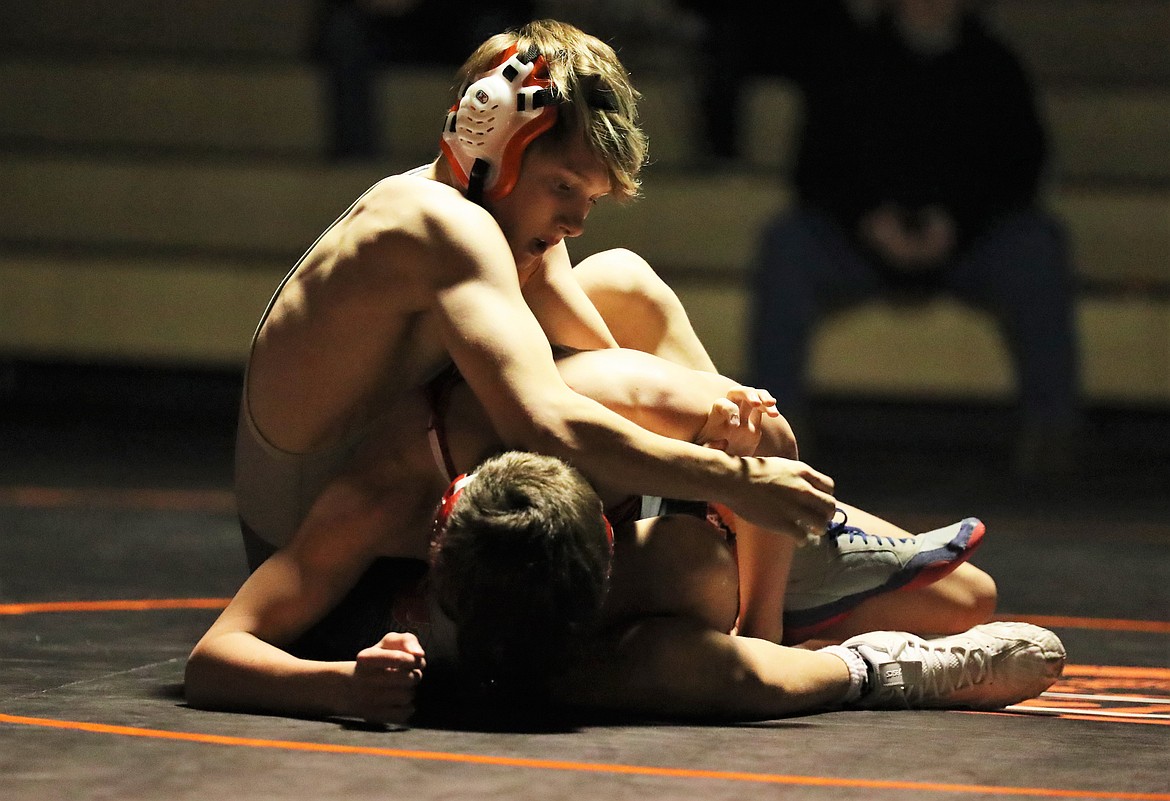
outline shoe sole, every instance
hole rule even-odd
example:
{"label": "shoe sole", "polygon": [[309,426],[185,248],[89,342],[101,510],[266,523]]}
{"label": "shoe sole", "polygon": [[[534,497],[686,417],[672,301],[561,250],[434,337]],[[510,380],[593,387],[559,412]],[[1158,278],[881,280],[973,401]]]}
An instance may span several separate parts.
{"label": "shoe sole", "polygon": [[[814,608],[784,613],[784,630],[782,645],[794,645],[813,638],[827,628],[846,619],[863,602],[871,597],[896,591],[906,591],[930,585],[944,578],[968,560],[981,544],[985,531],[984,523],[973,518],[974,522],[970,527],[962,526],[958,535],[945,546],[915,555],[906,566],[883,584],[856,594],[845,596],[829,604]],[[956,555],[952,547],[957,545],[963,550]]]}

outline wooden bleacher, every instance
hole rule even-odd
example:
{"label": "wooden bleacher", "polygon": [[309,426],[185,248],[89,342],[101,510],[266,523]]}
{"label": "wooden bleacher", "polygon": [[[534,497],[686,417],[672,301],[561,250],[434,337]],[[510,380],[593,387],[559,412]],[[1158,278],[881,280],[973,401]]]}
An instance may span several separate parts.
{"label": "wooden bleacher", "polygon": [[[82,4],[55,0],[37,3],[5,3],[9,23],[0,38],[0,358],[229,367],[241,365],[253,325],[277,281],[298,255],[354,196],[381,175],[431,158],[450,76],[426,70],[400,70],[383,76],[380,89],[391,113],[385,139],[396,146],[385,164],[340,167],[322,160],[325,136],[319,76],[303,55],[312,14],[307,0],[218,0],[196,4],[162,4],[146,0],[107,0]],[[1025,50],[1039,77],[1056,153],[1049,197],[1072,231],[1082,290],[1078,311],[1084,350],[1086,392],[1092,402],[1170,406],[1170,47],[1170,0],[1037,0],[995,5],[1000,25]],[[784,144],[791,139],[800,104],[784,83],[760,81],[751,86],[745,159],[729,171],[696,170],[686,104],[687,77],[648,73],[639,79],[655,162],[645,177],[646,198],[627,208],[598,208],[576,254],[623,245],[644,254],[675,285],[722,370],[734,374],[742,368],[746,302],[745,269],[759,226],[786,202]],[[816,340],[811,370],[820,389],[892,397],[1008,398],[1013,379],[1000,337],[985,315],[942,300],[910,308],[871,304],[827,320]]]}

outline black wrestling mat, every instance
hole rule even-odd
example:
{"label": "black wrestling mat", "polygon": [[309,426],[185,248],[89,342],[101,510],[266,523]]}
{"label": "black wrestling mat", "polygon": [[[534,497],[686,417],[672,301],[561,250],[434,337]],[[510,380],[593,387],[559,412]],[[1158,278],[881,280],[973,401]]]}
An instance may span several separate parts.
{"label": "black wrestling mat", "polygon": [[[1170,520],[1147,498],[1091,505],[1080,490],[1063,502],[1031,500],[969,481],[981,496],[945,515],[934,509],[907,513],[915,498],[852,482],[865,505],[917,531],[972,513],[984,517],[989,534],[975,561],[998,579],[1003,616],[1046,624],[1062,635],[1070,656],[1065,678],[1042,697],[1002,713],[930,712],[833,712],[744,725],[708,726],[603,722],[514,731],[486,722],[376,729],[341,720],[321,721],[194,711],[183,704],[181,687],[185,655],[245,575],[230,494],[222,480],[196,480],[162,463],[204,458],[198,445],[157,448],[140,470],[80,470],[74,460],[59,473],[7,463],[0,492],[0,799],[389,799],[674,799],[811,798],[815,799],[1118,798],[1170,800],[1170,614],[1168,559]],[[949,483],[946,494],[961,498],[962,488]],[[131,452],[104,459],[122,465]]]}

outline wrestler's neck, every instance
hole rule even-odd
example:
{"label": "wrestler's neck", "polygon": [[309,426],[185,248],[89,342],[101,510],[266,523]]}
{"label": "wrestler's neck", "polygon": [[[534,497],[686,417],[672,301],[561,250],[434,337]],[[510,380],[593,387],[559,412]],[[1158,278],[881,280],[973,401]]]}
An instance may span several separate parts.
{"label": "wrestler's neck", "polygon": [[457,189],[455,178],[447,161],[441,154],[422,172],[422,176]]}

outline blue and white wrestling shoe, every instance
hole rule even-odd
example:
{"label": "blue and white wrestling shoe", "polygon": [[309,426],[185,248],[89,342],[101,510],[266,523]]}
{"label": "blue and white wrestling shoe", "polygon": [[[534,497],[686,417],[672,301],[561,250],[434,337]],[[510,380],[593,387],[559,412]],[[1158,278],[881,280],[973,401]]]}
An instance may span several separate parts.
{"label": "blue and white wrestling shoe", "polygon": [[843,522],[830,524],[824,536],[807,546],[796,549],[788,581],[785,602],[783,644],[790,645],[806,641],[831,625],[845,618],[864,600],[883,593],[926,586],[946,576],[968,559],[979,545],[985,532],[984,524],[976,518],[968,518],[949,526],[910,537],[875,536]]}

